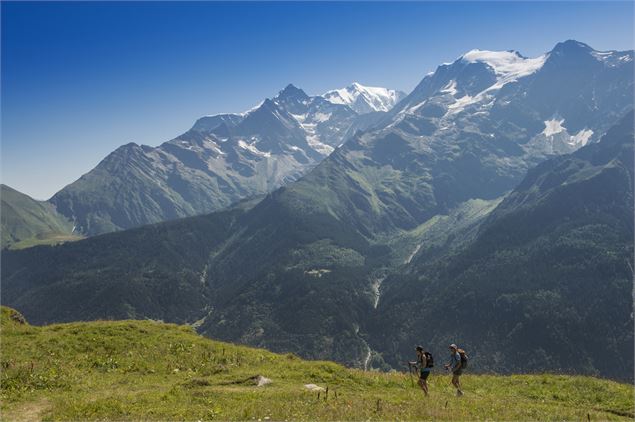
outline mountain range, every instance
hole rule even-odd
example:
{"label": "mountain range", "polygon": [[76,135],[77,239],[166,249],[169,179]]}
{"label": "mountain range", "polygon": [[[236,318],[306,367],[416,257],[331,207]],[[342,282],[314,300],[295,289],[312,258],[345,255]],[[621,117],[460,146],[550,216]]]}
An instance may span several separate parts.
{"label": "mountain range", "polygon": [[317,164],[348,138],[350,133],[373,125],[404,94],[393,90],[366,87],[356,83],[343,90],[350,96],[329,102],[324,96],[310,96],[291,84],[273,98],[265,100],[245,113],[212,115],[200,118],[186,133],[157,147],[129,143],[112,152],[92,170],[58,192],[48,201],[59,213],[72,222],[77,233],[93,235],[188,216],[206,213],[226,207],[240,200],[264,194],[295,180]]}
{"label": "mountain range", "polygon": [[[217,205],[223,211],[104,235],[64,245],[3,252],[2,303],[19,309],[33,323],[104,318],[149,318],[192,323],[205,335],[314,358],[328,358],[364,368],[395,368],[419,342],[439,353],[450,342],[459,342],[472,352],[474,370],[510,372],[551,369],[624,378],[632,377],[632,330],[629,261],[633,251],[633,51],[597,51],[578,41],[565,41],[540,57],[528,58],[515,51],[471,51],[425,76],[413,91],[391,108],[361,115],[350,106],[325,100],[329,97],[360,105],[347,90],[312,98],[292,86],[245,115],[224,115],[200,119],[188,133],[155,149],[131,146],[139,155],[121,153],[103,169],[104,178],[87,177],[79,186],[93,186],[94,201],[64,189],[51,200],[62,214],[71,216],[84,233],[93,234],[145,223],[132,211],[156,197],[126,178],[137,179],[186,150],[200,158],[211,143],[227,154],[286,157],[289,173],[278,172],[264,188],[238,194]],[[173,209],[169,215],[161,208],[157,202],[157,220],[181,216]],[[233,179],[255,177],[237,164]],[[137,196],[139,204],[122,199],[123,209],[113,199]],[[245,202],[238,200],[269,191],[263,198]],[[109,179],[120,168],[125,176]],[[153,174],[152,180],[166,180],[170,178]],[[120,186],[109,195],[106,186]]]}

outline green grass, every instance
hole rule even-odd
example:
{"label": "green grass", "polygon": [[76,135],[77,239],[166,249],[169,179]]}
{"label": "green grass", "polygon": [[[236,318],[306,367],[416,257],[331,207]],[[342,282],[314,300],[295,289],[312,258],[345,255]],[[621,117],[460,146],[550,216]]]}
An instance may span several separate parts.
{"label": "green grass", "polygon": [[[616,420],[633,418],[633,386],[595,378],[549,375],[517,375],[513,376],[467,375],[463,377],[465,396],[457,399],[449,385],[449,377],[437,369],[431,377],[431,396],[426,399],[406,374],[369,372],[348,369],[331,362],[305,361],[293,355],[281,355],[262,350],[209,340],[198,335],[189,327],[149,321],[104,321],[64,324],[36,327],[14,321],[15,311],[2,307],[1,394],[3,420],[313,420],[588,420]],[[272,384],[260,388],[243,380],[259,374],[272,379]],[[329,388],[328,396],[307,391],[302,385],[312,383]]]}
{"label": "green grass", "polygon": [[47,233],[45,234],[40,234],[36,236],[29,238],[21,240],[12,244],[7,248],[11,249],[22,249],[42,245],[55,245],[67,242],[80,240],[85,238],[83,236],[72,234]]}

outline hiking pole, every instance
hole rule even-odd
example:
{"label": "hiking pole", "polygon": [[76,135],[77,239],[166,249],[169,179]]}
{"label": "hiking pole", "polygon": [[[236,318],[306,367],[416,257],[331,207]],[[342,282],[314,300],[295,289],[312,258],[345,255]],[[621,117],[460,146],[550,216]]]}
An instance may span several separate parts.
{"label": "hiking pole", "polygon": [[409,371],[411,382],[411,384],[414,388],[414,382],[413,375],[412,366],[410,362],[406,363],[408,364]]}

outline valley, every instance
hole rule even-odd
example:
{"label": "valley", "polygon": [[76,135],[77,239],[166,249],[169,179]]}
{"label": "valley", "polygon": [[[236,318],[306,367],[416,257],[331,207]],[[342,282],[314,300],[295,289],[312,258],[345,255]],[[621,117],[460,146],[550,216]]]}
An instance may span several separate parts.
{"label": "valley", "polygon": [[[129,223],[110,226],[113,215],[82,225],[117,231],[62,245],[2,252],[2,303],[20,310],[33,324],[112,319],[151,319],[184,324],[197,322],[197,332],[211,338],[368,369],[397,370],[416,344],[424,343],[435,352],[458,340],[474,355],[473,372],[508,374],[541,370],[631,380],[633,360],[620,360],[620,365],[606,364],[632,354],[629,259],[632,255],[633,135],[633,51],[597,51],[585,44],[569,39],[539,57],[527,58],[516,52],[470,51],[425,76],[417,87],[389,110],[375,110],[366,126],[340,138],[335,137],[335,109],[341,122],[360,117],[347,105],[311,97],[292,85],[244,115],[213,116],[199,120],[189,133],[154,150],[132,145],[113,156],[103,174],[122,168],[142,178],[161,180],[144,154],[160,157],[162,148],[181,157],[184,148],[200,158],[213,144],[231,156],[230,148],[261,163],[277,154],[306,154],[302,171],[268,182],[244,196],[263,195],[241,203],[239,194],[217,206],[221,211],[184,218],[123,230]],[[327,157],[318,151],[315,137],[333,149]],[[259,178],[263,173],[238,166],[234,170]],[[257,130],[261,133],[253,142],[244,136]],[[163,220],[164,214],[151,221],[135,220],[134,225]],[[178,202],[140,199],[143,204]],[[146,191],[126,182],[132,193]]]}
{"label": "valley", "polygon": [[635,419],[635,39],[635,3],[626,1],[212,2],[36,2],[0,1],[1,40],[0,325],[0,420],[17,421],[625,421]]}

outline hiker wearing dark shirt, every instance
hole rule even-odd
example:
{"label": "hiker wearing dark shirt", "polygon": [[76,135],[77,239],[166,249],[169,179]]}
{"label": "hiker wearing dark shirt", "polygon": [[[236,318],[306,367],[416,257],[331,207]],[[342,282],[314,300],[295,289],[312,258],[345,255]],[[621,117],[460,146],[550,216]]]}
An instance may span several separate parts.
{"label": "hiker wearing dark shirt", "polygon": [[452,344],[449,346],[450,352],[450,362],[444,366],[452,372],[452,379],[451,383],[457,390],[457,396],[462,396],[463,394],[460,383],[460,377],[463,371],[463,367],[460,353],[456,344]]}
{"label": "hiker wearing dark shirt", "polygon": [[418,383],[426,396],[428,396],[428,389],[427,378],[429,377],[431,369],[433,365],[432,355],[428,352],[425,352],[422,346],[417,346],[416,348],[417,360],[414,362],[410,362],[410,365],[414,366],[418,369],[419,377]]}

